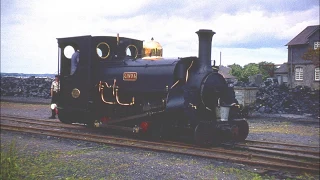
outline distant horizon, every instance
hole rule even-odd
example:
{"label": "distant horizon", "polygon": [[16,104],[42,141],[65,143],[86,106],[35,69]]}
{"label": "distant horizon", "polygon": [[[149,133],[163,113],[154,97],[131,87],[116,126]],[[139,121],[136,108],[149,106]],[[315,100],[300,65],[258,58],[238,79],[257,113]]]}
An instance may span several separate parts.
{"label": "distant horizon", "polygon": [[0,72],[2,74],[47,74],[51,75],[52,74],[53,75],[57,73],[27,73],[13,72]]}
{"label": "distant horizon", "polygon": [[41,74],[37,73],[6,73],[0,72],[1,79],[2,78],[8,77],[21,78],[28,78],[32,77],[41,78],[55,78],[53,77],[57,74],[45,73],[39,73]]}

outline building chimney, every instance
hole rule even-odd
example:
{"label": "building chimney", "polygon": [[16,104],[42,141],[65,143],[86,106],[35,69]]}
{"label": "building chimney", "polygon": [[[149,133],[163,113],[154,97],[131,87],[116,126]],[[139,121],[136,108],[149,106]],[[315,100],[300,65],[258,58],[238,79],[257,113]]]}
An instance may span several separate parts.
{"label": "building chimney", "polygon": [[201,29],[195,33],[199,34],[198,35],[199,39],[199,54],[198,58],[199,58],[198,64],[199,72],[205,72],[210,69],[211,70],[212,70],[211,65],[211,54],[212,40],[212,36],[216,33],[211,30]]}

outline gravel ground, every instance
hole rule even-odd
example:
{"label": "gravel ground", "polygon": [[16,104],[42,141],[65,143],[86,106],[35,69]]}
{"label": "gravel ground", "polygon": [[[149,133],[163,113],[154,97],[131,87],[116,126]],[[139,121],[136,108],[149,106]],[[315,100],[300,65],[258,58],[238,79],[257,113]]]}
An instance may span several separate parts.
{"label": "gravel ground", "polygon": [[[266,172],[261,168],[227,162],[223,162],[215,160],[175,154],[149,151],[132,148],[127,148],[87,142],[64,139],[54,137],[28,134],[5,131],[1,131],[1,153],[10,151],[10,147],[15,147],[18,160],[19,172],[16,172],[18,179],[233,179],[319,179],[319,175],[297,174],[282,172]],[[250,127],[250,133],[247,139],[254,140],[261,140],[304,144],[308,145],[319,146],[319,119],[313,119],[309,117],[290,115],[276,115],[254,114],[248,120]],[[1,115],[14,115],[31,117],[36,118],[47,119],[51,114],[49,107],[50,100],[30,98],[26,100],[17,98],[1,97]],[[16,103],[25,101],[31,103],[35,103],[39,102],[43,104],[32,104]]]}

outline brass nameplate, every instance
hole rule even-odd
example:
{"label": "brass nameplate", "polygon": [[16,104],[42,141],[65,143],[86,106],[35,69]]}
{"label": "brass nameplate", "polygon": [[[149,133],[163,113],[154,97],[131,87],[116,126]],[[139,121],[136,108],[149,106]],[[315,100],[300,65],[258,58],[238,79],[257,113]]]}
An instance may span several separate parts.
{"label": "brass nameplate", "polygon": [[137,72],[124,72],[123,75],[123,80],[126,81],[136,81],[137,79]]}

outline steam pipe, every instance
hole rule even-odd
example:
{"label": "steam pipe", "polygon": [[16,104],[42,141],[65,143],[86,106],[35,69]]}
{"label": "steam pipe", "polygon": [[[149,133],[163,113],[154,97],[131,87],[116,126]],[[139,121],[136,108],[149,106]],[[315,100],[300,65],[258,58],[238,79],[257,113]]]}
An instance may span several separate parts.
{"label": "steam pipe", "polygon": [[200,72],[204,72],[209,69],[211,69],[211,52],[212,42],[212,38],[215,33],[211,30],[201,29],[195,33],[199,34],[198,35],[199,39],[199,54],[198,59],[199,57],[198,66]]}

